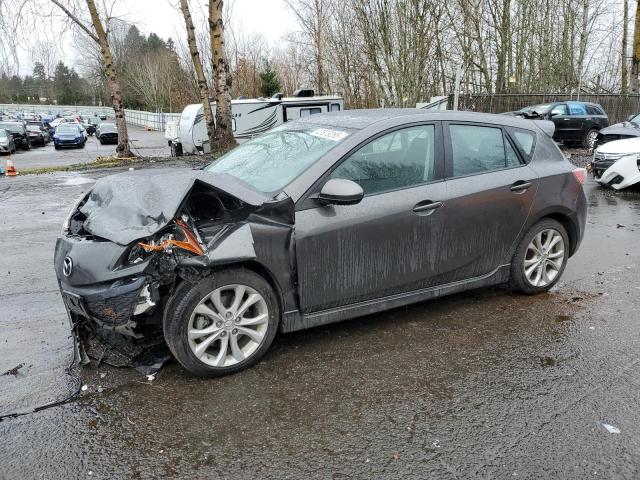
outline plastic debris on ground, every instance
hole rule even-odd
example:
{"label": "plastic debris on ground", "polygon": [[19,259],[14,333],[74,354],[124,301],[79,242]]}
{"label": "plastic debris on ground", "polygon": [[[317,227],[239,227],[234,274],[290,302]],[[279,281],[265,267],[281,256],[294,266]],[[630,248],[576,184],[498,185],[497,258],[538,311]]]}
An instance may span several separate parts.
{"label": "plastic debris on ground", "polygon": [[619,434],[622,432],[618,428],[614,426],[609,424],[604,423],[602,424],[609,433],[615,434]]}

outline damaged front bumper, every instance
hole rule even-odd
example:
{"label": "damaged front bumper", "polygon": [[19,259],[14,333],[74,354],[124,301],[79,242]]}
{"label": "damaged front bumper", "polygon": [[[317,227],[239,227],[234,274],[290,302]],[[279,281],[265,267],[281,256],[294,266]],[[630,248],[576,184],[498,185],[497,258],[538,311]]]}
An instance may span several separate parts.
{"label": "damaged front bumper", "polygon": [[152,292],[157,293],[157,286],[151,283],[151,278],[144,273],[149,266],[149,261],[144,261],[131,265],[126,265],[129,248],[105,241],[93,241],[81,238],[61,237],[56,244],[54,262],[64,303],[71,312],[92,319],[103,327],[112,329],[126,327],[134,313],[144,313],[154,306],[157,298],[152,298]]}
{"label": "damaged front bumper", "polygon": [[640,160],[638,154],[618,155],[600,155],[596,154],[591,164],[591,170],[596,181],[603,185],[609,186],[617,190],[623,189],[640,182]]}

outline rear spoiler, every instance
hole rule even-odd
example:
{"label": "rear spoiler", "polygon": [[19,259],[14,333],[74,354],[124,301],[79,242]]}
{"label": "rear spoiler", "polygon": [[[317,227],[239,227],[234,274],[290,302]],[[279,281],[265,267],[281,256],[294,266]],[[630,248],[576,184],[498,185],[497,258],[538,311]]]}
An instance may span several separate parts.
{"label": "rear spoiler", "polygon": [[552,138],[555,131],[555,125],[552,121],[546,120],[536,120],[535,119],[534,124],[538,126],[540,130],[546,134],[551,138]]}

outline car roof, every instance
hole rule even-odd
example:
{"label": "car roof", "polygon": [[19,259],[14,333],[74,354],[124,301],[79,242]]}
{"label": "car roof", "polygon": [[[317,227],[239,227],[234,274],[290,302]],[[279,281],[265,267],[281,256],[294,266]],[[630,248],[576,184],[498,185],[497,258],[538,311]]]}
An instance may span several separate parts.
{"label": "car roof", "polygon": [[440,111],[435,111],[413,108],[387,108],[381,109],[344,110],[344,111],[315,114],[296,121],[297,126],[306,124],[327,126],[331,127],[360,130],[379,122],[395,118],[406,117],[406,122],[410,123],[416,116],[415,121],[459,121],[485,123],[510,126],[536,130],[535,124],[530,120],[498,114],[446,110]]}

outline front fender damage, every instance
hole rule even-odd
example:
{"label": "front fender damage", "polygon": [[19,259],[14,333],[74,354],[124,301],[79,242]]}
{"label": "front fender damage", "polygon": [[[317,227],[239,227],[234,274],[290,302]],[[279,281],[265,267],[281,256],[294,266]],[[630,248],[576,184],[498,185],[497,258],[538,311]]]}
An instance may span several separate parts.
{"label": "front fender damage", "polygon": [[[111,296],[112,288],[97,293],[104,296],[104,304],[96,311],[94,302],[84,309],[85,315],[70,311],[85,364],[90,358],[115,366],[134,366],[145,374],[158,369],[169,356],[162,333],[162,320],[165,308],[182,282],[195,283],[226,265],[250,261],[264,262],[265,251],[273,250],[273,236],[263,240],[264,232],[276,230],[283,233],[278,238],[286,239],[281,247],[280,258],[291,259],[294,206],[291,198],[272,199],[230,181],[230,187],[220,179],[210,180],[200,172],[190,180],[182,172],[178,175],[181,193],[176,193],[175,183],[165,202],[156,190],[168,188],[169,177],[154,176],[150,184],[140,185],[147,180],[142,177],[98,183],[87,199],[72,216],[70,235],[81,235],[128,246],[128,256],[118,268],[126,269],[126,265],[146,265],[128,294]],[[269,243],[269,248],[256,249],[260,242]],[[123,198],[119,198],[123,185],[127,185]],[[132,187],[138,188],[137,195],[130,192]]]}

